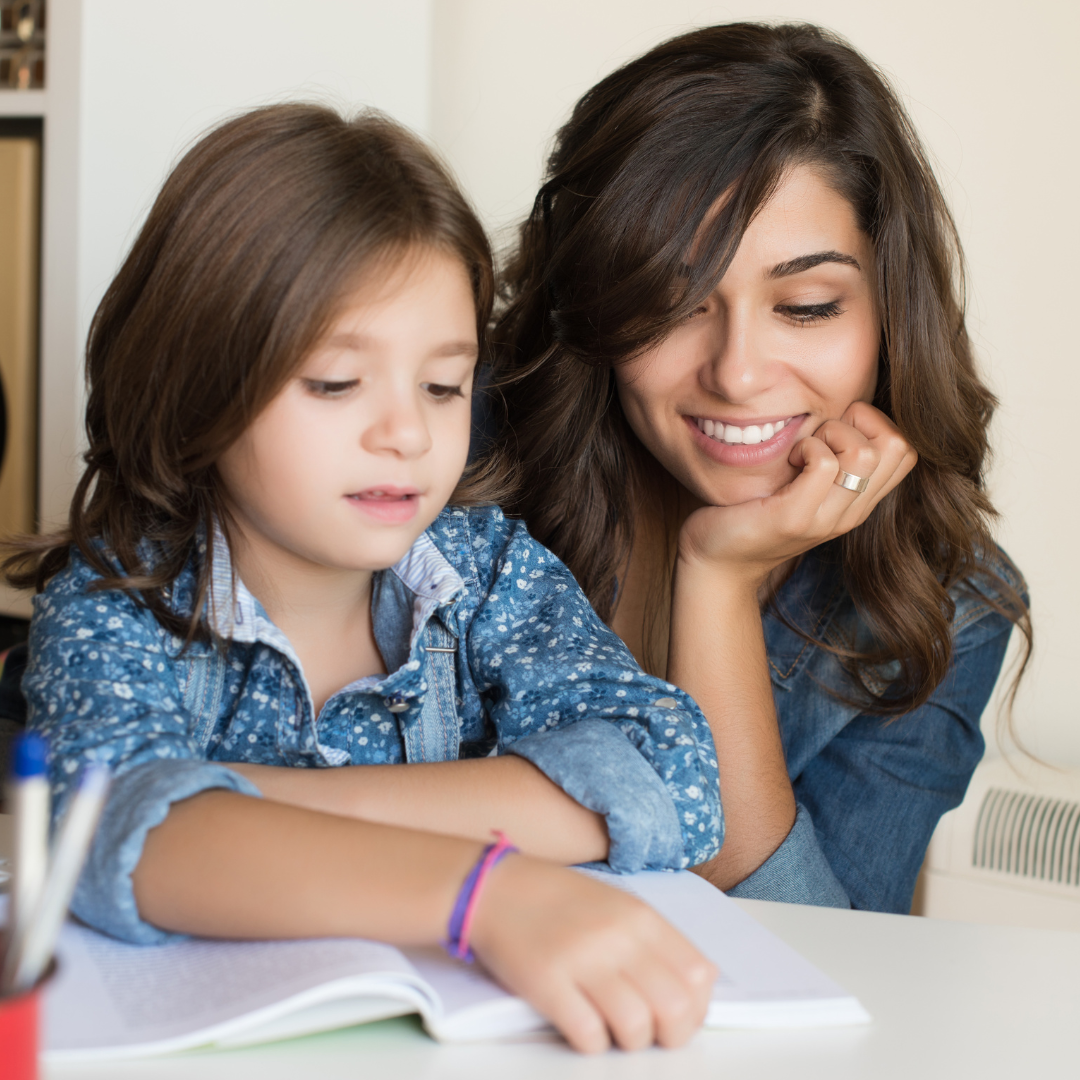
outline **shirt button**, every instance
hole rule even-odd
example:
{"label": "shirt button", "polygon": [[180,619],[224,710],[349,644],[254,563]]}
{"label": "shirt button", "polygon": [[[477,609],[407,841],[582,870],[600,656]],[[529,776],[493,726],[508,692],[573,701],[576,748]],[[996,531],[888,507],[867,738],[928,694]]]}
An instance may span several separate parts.
{"label": "shirt button", "polygon": [[384,698],[384,704],[388,711],[392,713],[400,713],[405,711],[410,707],[408,702],[400,693],[396,693],[388,697]]}

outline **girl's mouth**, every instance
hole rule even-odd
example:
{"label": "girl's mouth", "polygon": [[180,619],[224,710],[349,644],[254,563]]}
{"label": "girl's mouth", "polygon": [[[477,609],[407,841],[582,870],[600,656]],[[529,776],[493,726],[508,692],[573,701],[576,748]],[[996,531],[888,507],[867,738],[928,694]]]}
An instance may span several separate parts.
{"label": "girl's mouth", "polygon": [[711,458],[725,465],[748,466],[760,464],[786,453],[797,439],[801,428],[808,414],[799,414],[740,425],[704,417],[684,416],[685,421],[692,427],[698,443]]}
{"label": "girl's mouth", "polygon": [[346,498],[368,516],[380,522],[390,524],[400,524],[411,520],[416,514],[419,504],[420,493],[418,489],[387,485],[383,485],[348,494]]}

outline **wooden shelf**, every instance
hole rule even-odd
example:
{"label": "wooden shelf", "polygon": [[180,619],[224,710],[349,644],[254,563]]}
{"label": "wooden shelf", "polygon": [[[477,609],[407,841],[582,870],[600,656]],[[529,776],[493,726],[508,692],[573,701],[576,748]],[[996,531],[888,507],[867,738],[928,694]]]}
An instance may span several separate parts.
{"label": "wooden shelf", "polygon": [[33,90],[22,90],[0,89],[0,117],[44,117],[46,110],[46,91],[41,89]]}

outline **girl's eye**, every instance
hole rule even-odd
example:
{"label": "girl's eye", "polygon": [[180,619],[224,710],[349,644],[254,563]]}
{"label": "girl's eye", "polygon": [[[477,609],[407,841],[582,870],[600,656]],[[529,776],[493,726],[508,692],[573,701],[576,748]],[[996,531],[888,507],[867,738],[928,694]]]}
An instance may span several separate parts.
{"label": "girl's eye", "polygon": [[796,324],[803,326],[812,325],[837,316],[843,313],[838,301],[827,302],[829,303],[801,305],[778,305],[774,310]]}
{"label": "girl's eye", "polygon": [[455,397],[463,397],[461,386],[451,386],[439,384],[425,383],[420,385],[426,392],[438,401],[445,401]]}
{"label": "girl's eye", "polygon": [[307,389],[316,396],[328,398],[341,398],[358,385],[359,380],[335,381],[304,379],[303,381]]}
{"label": "girl's eye", "polygon": [[702,315],[706,314],[707,310],[705,306],[699,306],[688,314],[686,317],[686,321],[692,320]]}

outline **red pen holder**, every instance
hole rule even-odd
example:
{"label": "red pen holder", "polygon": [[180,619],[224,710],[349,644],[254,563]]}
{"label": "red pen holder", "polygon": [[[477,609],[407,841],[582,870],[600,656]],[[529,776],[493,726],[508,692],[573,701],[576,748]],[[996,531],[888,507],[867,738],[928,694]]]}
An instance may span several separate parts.
{"label": "red pen holder", "polygon": [[0,997],[0,1080],[38,1080],[39,1023],[39,1008],[43,989],[54,973],[56,965],[54,961],[36,986],[30,990]]}

